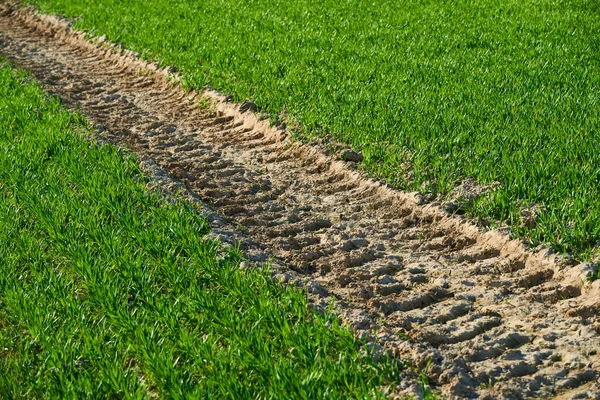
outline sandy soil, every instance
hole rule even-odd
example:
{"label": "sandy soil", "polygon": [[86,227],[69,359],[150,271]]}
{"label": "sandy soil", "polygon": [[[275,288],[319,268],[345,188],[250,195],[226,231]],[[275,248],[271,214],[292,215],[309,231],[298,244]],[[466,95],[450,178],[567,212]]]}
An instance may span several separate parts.
{"label": "sandy soil", "polygon": [[[3,3],[0,7],[0,53],[41,81],[48,91],[60,97],[67,107],[81,111],[95,126],[96,133],[104,139],[137,152],[146,171],[166,190],[182,190],[190,199],[202,203],[217,236],[226,243],[240,242],[249,258],[258,263],[272,261],[277,280],[304,285],[316,307],[335,299],[337,313],[360,335],[377,339],[378,349],[400,358],[409,357],[417,370],[427,368],[433,387],[449,398],[600,398],[599,317],[600,285],[586,282],[586,275],[594,272],[592,266],[576,263],[545,250],[532,252],[499,231],[484,231],[438,207],[425,204],[419,196],[393,190],[354,171],[353,164],[327,155],[320,149],[292,141],[284,130],[272,127],[257,118],[249,104],[234,104],[215,92],[186,93],[173,76],[98,38],[92,42],[70,29],[67,22]],[[397,393],[420,394],[409,374],[406,380],[398,383]],[[202,107],[208,98],[212,107]]]}

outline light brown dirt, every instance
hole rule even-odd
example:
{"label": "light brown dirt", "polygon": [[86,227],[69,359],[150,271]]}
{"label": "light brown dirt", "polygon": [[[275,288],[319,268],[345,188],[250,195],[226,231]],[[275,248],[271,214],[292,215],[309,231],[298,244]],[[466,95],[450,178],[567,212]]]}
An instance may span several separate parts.
{"label": "light brown dirt", "polygon": [[[72,31],[64,21],[4,4],[0,5],[0,53],[36,77],[69,108],[81,111],[95,125],[97,134],[114,144],[127,146],[138,154],[145,169],[163,185],[179,187],[204,204],[216,234],[226,243],[240,242],[253,262],[273,261],[278,278],[285,282],[303,281],[316,304],[326,304],[333,298],[340,316],[360,335],[376,337],[385,350],[398,357],[412,359],[415,367],[423,369],[432,361],[427,371],[433,387],[449,398],[600,398],[599,369],[600,285],[586,283],[585,275],[594,271],[589,265],[574,263],[543,250],[534,254],[498,230],[485,232],[437,207],[421,203],[419,196],[395,191],[361,175],[342,161],[331,158],[318,149],[292,141],[285,132],[257,119],[253,112],[214,92],[188,93],[170,79],[168,73],[137,59],[134,55],[110,45],[86,41],[83,35]],[[397,393],[419,393],[411,379],[398,383]],[[209,98],[213,108],[200,107],[199,102]]]}

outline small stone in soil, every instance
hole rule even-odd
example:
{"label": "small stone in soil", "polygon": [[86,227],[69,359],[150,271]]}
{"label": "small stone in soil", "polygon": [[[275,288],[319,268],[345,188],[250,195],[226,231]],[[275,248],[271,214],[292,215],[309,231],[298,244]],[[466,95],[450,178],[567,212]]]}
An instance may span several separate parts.
{"label": "small stone in soil", "polygon": [[354,151],[350,149],[346,149],[341,152],[341,158],[345,161],[357,162],[361,162],[363,160],[363,156],[361,153]]}

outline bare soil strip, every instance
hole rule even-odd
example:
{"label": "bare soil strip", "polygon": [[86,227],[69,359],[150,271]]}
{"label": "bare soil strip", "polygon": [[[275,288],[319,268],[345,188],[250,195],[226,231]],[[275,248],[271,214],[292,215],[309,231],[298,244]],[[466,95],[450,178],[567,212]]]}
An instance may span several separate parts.
{"label": "bare soil strip", "polygon": [[[216,232],[226,242],[239,241],[253,261],[274,261],[281,280],[294,281],[300,276],[317,303],[325,304],[334,297],[341,316],[361,335],[374,335],[394,356],[411,358],[419,369],[431,362],[428,371],[434,387],[450,398],[550,398],[600,398],[599,317],[600,285],[585,282],[586,267],[542,251],[533,254],[498,231],[484,232],[460,218],[449,215],[437,207],[420,204],[418,196],[395,191],[365,177],[317,149],[291,141],[283,131],[258,120],[247,105],[232,104],[216,93],[186,93],[180,86],[169,81],[169,74],[112,45],[86,41],[83,35],[72,31],[66,22],[4,4],[0,6],[0,52],[17,66],[29,71],[70,108],[81,111],[95,125],[102,138],[134,150],[156,177],[168,170],[162,181],[183,183],[187,191],[205,204]],[[410,380],[399,384],[397,391],[405,394],[414,389]],[[198,101],[210,98],[214,108],[199,107]]]}

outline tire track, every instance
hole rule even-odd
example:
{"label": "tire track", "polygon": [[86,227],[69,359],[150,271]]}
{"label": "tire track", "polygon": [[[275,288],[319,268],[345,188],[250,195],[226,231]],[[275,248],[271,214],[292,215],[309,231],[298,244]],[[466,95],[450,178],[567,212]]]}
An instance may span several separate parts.
{"label": "tire track", "polygon": [[[170,185],[183,184],[191,196],[202,201],[217,235],[226,242],[240,241],[252,261],[274,260],[279,279],[287,283],[301,277],[315,302],[324,304],[333,296],[337,301],[337,310],[358,335],[374,335],[387,351],[397,357],[411,357],[418,369],[428,367],[433,386],[451,398],[516,398],[549,397],[600,398],[599,372],[600,288],[597,284],[581,284],[587,265],[576,265],[544,251],[533,253],[498,232],[482,232],[474,226],[431,205],[421,205],[418,196],[394,191],[357,173],[349,165],[326,156],[318,149],[291,141],[283,130],[269,127],[267,121],[259,121],[246,104],[233,104],[214,92],[188,93],[170,81],[169,74],[112,45],[88,42],[63,21],[5,4],[0,5],[0,52],[15,65],[29,71],[70,108],[82,111],[105,140],[133,149],[155,176]],[[397,393],[415,391],[408,380],[398,383]],[[208,98],[214,107],[201,107],[198,103]],[[163,177],[166,170],[173,179]]]}

